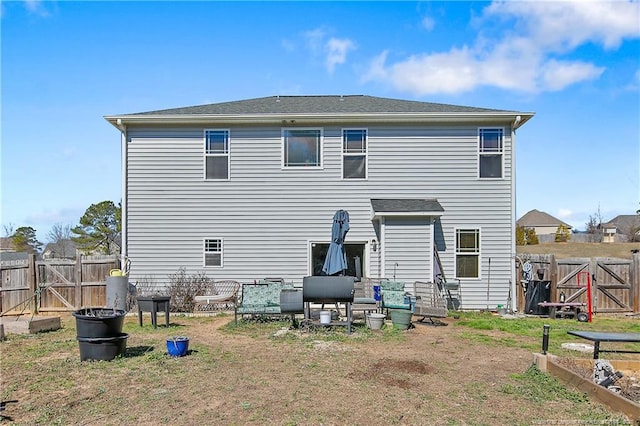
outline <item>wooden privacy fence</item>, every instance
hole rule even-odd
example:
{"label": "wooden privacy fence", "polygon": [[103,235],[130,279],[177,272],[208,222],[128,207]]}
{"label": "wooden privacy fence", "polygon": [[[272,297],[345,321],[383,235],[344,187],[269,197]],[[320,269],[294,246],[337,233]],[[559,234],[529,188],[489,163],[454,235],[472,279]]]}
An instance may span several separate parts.
{"label": "wooden privacy fence", "polygon": [[[640,313],[640,254],[634,253],[631,259],[603,258],[586,258],[556,259],[553,254],[541,255],[522,254],[518,256],[520,261],[516,262],[519,284],[522,276],[522,264],[527,261],[532,264],[533,279],[537,280],[537,269],[544,270],[543,280],[550,280],[550,301],[555,302],[559,301],[561,292],[565,294],[565,302],[580,302],[587,303],[587,286],[590,281],[593,313]],[[518,285],[517,298],[517,307],[520,312],[524,312],[525,298],[522,285]]]}
{"label": "wooden privacy fence", "polygon": [[1,281],[0,294],[0,315],[26,313],[72,311],[82,307],[105,306],[106,302],[106,279],[111,269],[119,268],[119,260],[117,256],[88,256],[78,255],[76,260],[62,259],[50,259],[36,262],[34,255],[30,255],[26,260],[1,261],[0,266]]}

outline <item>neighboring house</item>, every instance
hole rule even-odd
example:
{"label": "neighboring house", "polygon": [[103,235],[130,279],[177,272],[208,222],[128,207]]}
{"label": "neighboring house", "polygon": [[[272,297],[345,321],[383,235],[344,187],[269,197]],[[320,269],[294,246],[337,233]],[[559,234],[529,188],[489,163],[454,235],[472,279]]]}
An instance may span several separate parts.
{"label": "neighboring house", "polygon": [[69,239],[62,239],[54,243],[48,243],[43,251],[42,255],[44,259],[59,258],[63,258],[74,259],[76,256],[76,251],[77,247],[73,241]]}
{"label": "neighboring house", "polygon": [[15,252],[15,250],[13,244],[13,239],[10,237],[0,237],[0,252]]}
{"label": "neighboring house", "polygon": [[533,229],[537,236],[546,235],[555,235],[560,225],[564,225],[571,232],[572,226],[544,212],[535,209],[528,212],[516,221],[516,226],[520,226],[526,229]]}
{"label": "neighboring house", "polygon": [[304,276],[320,274],[330,240],[333,214],[341,208],[351,215],[346,247],[350,274],[356,273],[356,259],[360,259],[363,276],[395,278],[407,282],[433,279],[437,267],[433,251],[437,249],[446,279],[461,279],[464,308],[477,309],[506,302],[510,283],[516,283],[513,258],[515,254],[514,165],[515,130],[534,115],[530,113],[359,96],[277,96],[132,114],[105,116],[106,120],[121,131],[123,182],[122,207],[122,255],[131,258],[131,281],[144,279],[161,285],[182,266],[189,274],[204,271],[212,279],[235,279],[246,283],[266,277],[280,277],[300,285]]}
{"label": "neighboring house", "polygon": [[640,241],[640,215],[636,214],[637,215],[619,215],[607,222],[600,225],[603,233],[603,242],[610,243],[618,241]]}

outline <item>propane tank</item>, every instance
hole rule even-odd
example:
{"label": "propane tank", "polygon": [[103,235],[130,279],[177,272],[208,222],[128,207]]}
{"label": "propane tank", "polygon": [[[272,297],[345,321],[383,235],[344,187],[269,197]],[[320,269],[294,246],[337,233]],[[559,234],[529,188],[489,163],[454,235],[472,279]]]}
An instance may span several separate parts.
{"label": "propane tank", "polygon": [[559,296],[559,299],[560,303],[565,303],[565,293],[563,292],[561,292]]}

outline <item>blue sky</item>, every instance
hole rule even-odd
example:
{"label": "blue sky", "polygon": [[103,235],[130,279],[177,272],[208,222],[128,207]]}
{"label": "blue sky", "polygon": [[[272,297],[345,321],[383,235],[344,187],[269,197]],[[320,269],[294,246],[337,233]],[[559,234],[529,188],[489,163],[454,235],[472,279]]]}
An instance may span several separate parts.
{"label": "blue sky", "polygon": [[517,218],[532,209],[545,211],[580,229],[599,210],[605,221],[619,214],[634,214],[640,207],[640,2],[621,1],[550,2],[546,1],[472,2],[79,2],[4,1],[1,5],[1,224],[5,227],[33,226],[44,244],[52,224],[76,225],[89,205],[106,200],[121,200],[120,135],[102,116],[277,95],[356,94],[530,112],[537,115],[518,130],[516,152]]}

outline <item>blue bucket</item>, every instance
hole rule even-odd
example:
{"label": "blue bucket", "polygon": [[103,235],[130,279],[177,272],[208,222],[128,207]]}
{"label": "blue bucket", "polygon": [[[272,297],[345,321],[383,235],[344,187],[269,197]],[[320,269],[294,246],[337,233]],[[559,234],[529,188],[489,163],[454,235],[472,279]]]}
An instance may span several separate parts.
{"label": "blue bucket", "polygon": [[380,287],[379,285],[374,285],[373,288],[374,294],[374,298],[376,301],[380,301],[381,300]]}
{"label": "blue bucket", "polygon": [[166,340],[168,354],[172,357],[181,357],[186,355],[188,351],[189,342],[189,338],[184,336],[179,336],[177,337],[171,337]]}

